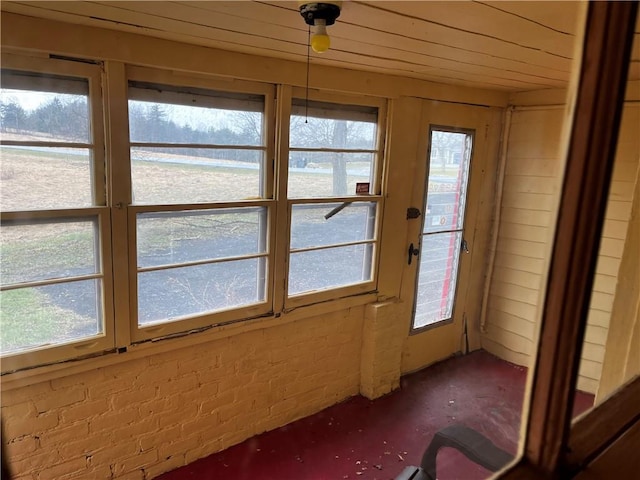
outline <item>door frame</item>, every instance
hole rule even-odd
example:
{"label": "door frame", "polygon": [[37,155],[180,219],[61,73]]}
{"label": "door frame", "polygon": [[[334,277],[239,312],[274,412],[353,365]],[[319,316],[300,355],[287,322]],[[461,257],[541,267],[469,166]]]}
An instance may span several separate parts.
{"label": "door frame", "polygon": [[[480,348],[480,333],[479,322],[486,267],[486,260],[494,208],[495,188],[503,109],[484,106],[422,100],[422,107],[415,167],[412,176],[413,180],[410,206],[419,208],[423,217],[429,168],[431,131],[438,128],[454,132],[473,133],[472,155],[468,180],[463,236],[469,246],[470,254],[461,254],[460,259],[454,304],[451,319],[417,329],[412,328],[418,273],[416,260],[409,266],[406,260],[403,266],[400,300],[413,306],[407,310],[409,329],[402,356],[402,373],[408,373],[465,350],[472,351]],[[423,218],[407,220],[406,252],[410,243],[420,244]]]}

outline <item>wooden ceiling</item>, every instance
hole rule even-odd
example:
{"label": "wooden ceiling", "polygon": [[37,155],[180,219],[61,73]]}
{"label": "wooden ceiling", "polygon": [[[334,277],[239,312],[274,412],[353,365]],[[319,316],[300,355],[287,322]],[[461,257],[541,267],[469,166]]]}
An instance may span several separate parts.
{"label": "wooden ceiling", "polygon": [[[324,54],[311,54],[312,63],[405,76],[445,83],[512,91],[523,91],[566,86],[569,79],[576,36],[580,3],[573,1],[353,1],[344,1],[341,15],[336,24],[328,29],[333,47]],[[307,27],[298,12],[297,1],[268,2],[256,1],[179,1],[43,2],[1,1],[2,11],[136,33],[194,44],[303,62],[307,54]],[[640,27],[636,32],[630,78],[640,79]]]}

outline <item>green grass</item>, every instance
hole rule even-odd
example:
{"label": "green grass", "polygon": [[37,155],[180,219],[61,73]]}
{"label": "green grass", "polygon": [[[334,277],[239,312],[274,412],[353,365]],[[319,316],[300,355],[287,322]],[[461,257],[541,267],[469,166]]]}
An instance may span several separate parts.
{"label": "green grass", "polygon": [[4,291],[0,295],[0,352],[5,353],[22,350],[27,348],[63,342],[74,338],[74,331],[80,327],[95,324],[95,320],[79,315],[74,312],[51,304],[47,295],[33,288]]}
{"label": "green grass", "polygon": [[[43,264],[37,259],[46,259],[46,267],[49,272],[58,272],[80,265],[93,265],[94,259],[94,248],[86,248],[93,245],[93,235],[90,231],[52,234],[54,233],[41,234],[38,238],[12,240],[7,240],[7,236],[3,234],[0,245],[0,271],[3,284],[21,281],[15,277],[26,278],[42,278],[43,272]],[[8,229],[22,227],[4,227]]]}

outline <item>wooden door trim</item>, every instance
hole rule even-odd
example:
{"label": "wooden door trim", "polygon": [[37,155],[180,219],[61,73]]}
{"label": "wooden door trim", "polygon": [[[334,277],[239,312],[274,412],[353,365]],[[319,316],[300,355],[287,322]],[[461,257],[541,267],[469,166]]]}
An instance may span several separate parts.
{"label": "wooden door trim", "polygon": [[[525,420],[527,427],[524,446],[524,457],[516,467],[500,478],[521,478],[521,473],[533,466],[543,478],[558,474],[569,432],[576,381],[605,209],[614,161],[637,10],[636,2],[588,2],[587,14],[579,82],[577,87],[572,129],[570,134],[564,180],[541,322],[540,342],[532,375],[530,409]],[[610,439],[601,437],[600,444],[604,444]]]}

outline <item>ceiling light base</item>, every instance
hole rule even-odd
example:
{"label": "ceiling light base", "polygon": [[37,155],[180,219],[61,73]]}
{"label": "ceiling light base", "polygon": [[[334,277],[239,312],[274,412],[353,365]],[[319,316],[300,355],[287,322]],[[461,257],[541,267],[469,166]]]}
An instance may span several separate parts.
{"label": "ceiling light base", "polygon": [[342,1],[329,1],[317,2],[299,1],[299,10],[306,23],[311,26],[314,26],[316,19],[325,20],[327,26],[333,25],[340,14]]}

